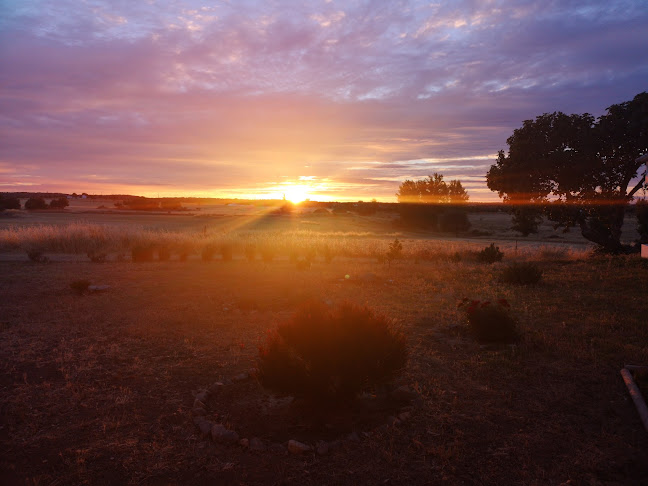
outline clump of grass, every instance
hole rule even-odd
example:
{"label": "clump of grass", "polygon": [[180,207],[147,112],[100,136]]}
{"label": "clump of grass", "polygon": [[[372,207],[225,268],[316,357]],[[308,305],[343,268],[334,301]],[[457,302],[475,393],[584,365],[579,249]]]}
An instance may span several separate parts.
{"label": "clump of grass", "polygon": [[216,253],[216,249],[214,245],[210,244],[208,244],[203,247],[201,254],[201,259],[206,262],[211,261]]}
{"label": "clump of grass", "polygon": [[82,295],[87,292],[89,287],[92,283],[88,280],[84,279],[79,279],[81,280],[76,280],[70,283],[70,288],[76,293],[80,295]]}
{"label": "clump of grass", "polygon": [[407,357],[407,350],[404,336],[393,329],[388,319],[375,315],[369,309],[346,303],[333,310],[321,302],[310,302],[303,305],[289,321],[268,332],[265,344],[259,348],[258,376],[262,385],[274,391],[313,401],[324,401],[342,404],[349,401],[365,387],[375,385],[390,377],[404,367]]}
{"label": "clump of grass", "polygon": [[503,259],[504,253],[500,251],[499,247],[492,243],[487,247],[485,248],[477,254],[477,260],[480,262],[489,264],[501,261]]}
{"label": "clump of grass", "polygon": [[220,250],[222,261],[228,261],[226,262],[232,261],[233,255],[233,248],[231,244],[227,243],[224,243],[220,245]]}
{"label": "clump of grass", "polygon": [[134,262],[150,262],[154,260],[154,254],[155,254],[153,246],[149,245],[137,245],[132,248],[131,253],[131,260]]}
{"label": "clump of grass", "polygon": [[392,243],[390,243],[388,251],[385,256],[386,260],[390,265],[392,261],[402,258],[403,251],[403,247],[401,242],[396,238]]}
{"label": "clump of grass", "polygon": [[471,300],[465,297],[458,306],[465,310],[468,322],[476,338],[479,342],[492,343],[510,343],[519,339],[519,337],[516,320],[510,315],[510,306],[505,299],[500,299],[494,303],[489,301]]}
{"label": "clump of grass", "polygon": [[28,257],[30,261],[38,263],[47,263],[50,261],[48,257],[42,254],[44,253],[39,249],[30,249],[26,251]]}
{"label": "clump of grass", "polygon": [[96,263],[103,263],[105,262],[107,258],[107,254],[105,253],[94,251],[88,251],[87,255],[91,262]]}
{"label": "clump of grass", "polygon": [[500,277],[500,281],[504,283],[523,285],[537,284],[542,278],[543,273],[537,264],[528,262],[515,262],[504,269]]}

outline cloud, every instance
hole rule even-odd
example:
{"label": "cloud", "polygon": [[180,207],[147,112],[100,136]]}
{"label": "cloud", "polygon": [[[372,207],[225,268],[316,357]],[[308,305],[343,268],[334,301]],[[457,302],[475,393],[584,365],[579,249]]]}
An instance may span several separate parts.
{"label": "cloud", "polygon": [[24,0],[4,14],[0,34],[0,128],[3,139],[0,161],[6,167],[27,167],[44,182],[75,190],[85,183],[106,190],[129,186],[148,193],[165,184],[175,189],[216,193],[260,187],[282,176],[295,179],[312,174],[340,183],[339,190],[374,191],[376,197],[392,197],[399,181],[437,171],[469,181],[474,192],[488,197],[482,178],[492,159],[473,159],[506,148],[505,140],[522,121],[550,111],[602,113],[608,105],[625,101],[644,89],[648,73],[645,30],[648,14],[641,0],[587,2],[463,1],[450,3],[361,1],[312,3],[239,1],[206,7],[195,1],[157,2],[47,2]]}

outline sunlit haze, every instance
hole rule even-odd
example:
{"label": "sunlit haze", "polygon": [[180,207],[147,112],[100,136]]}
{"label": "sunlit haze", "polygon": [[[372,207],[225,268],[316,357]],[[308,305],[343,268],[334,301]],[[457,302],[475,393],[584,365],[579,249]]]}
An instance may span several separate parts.
{"label": "sunlit haze", "polygon": [[601,114],[609,105],[626,101],[648,87],[648,7],[645,0],[542,2],[514,1],[313,1],[309,2],[236,0],[231,2],[169,1],[7,0],[0,5],[0,191],[90,192],[152,196],[194,196],[329,200],[393,200],[400,182],[439,172],[448,180],[460,178],[472,201],[498,200],[485,186],[485,174],[509,136],[526,119],[554,111]]}

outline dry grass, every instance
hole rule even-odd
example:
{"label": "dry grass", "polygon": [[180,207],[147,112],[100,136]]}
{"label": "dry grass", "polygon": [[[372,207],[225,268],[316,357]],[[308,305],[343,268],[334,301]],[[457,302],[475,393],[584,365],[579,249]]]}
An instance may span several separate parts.
{"label": "dry grass", "polygon": [[[309,271],[298,271],[285,260],[268,264],[244,262],[204,264],[197,259],[186,262],[121,263],[55,262],[47,265],[1,261],[0,295],[0,413],[0,479],[3,484],[304,484],[558,484],[571,480],[573,484],[641,484],[648,475],[648,440],[618,373],[624,363],[648,363],[648,330],[644,320],[648,270],[636,257],[573,259],[562,254],[543,262],[544,280],[532,289],[498,283],[502,264],[484,266],[466,259],[456,263],[442,260],[416,263],[413,252],[407,261],[386,267],[366,259],[340,258],[328,265],[317,261]],[[332,452],[330,456],[292,456],[274,451],[259,455],[202,441],[190,420],[191,391],[249,368],[267,328],[289,316],[298,304],[310,298],[361,303],[396,320],[408,337],[410,360],[403,379],[419,392],[423,400],[410,421]],[[465,331],[464,314],[455,306],[464,297],[488,300],[506,297],[520,323],[522,341],[514,347],[481,348]],[[78,296],[68,286],[78,278],[112,286],[108,293]],[[27,233],[69,248],[65,233]],[[463,251],[422,241],[419,250]],[[351,238],[338,244],[352,254],[359,250]],[[358,283],[353,277],[373,272],[376,279]],[[519,251],[518,258],[547,258],[540,255]],[[120,243],[110,233],[101,237]],[[265,236],[279,243],[278,235]]]}

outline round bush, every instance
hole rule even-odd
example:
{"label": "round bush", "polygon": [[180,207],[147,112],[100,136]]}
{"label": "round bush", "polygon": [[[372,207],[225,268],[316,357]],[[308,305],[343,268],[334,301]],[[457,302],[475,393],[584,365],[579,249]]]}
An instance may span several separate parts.
{"label": "round bush", "polygon": [[394,330],[386,318],[374,315],[369,309],[346,303],[333,310],[320,302],[309,302],[301,307],[291,320],[278,326],[275,330],[269,331],[265,344],[259,348],[258,368],[260,384],[274,391],[313,401],[345,402],[350,400],[364,388],[374,386],[387,379],[404,366],[407,358],[407,350],[404,336]]}
{"label": "round bush", "polygon": [[529,285],[538,283],[542,277],[542,271],[536,264],[530,263],[514,263],[505,268],[500,278],[501,282],[505,283],[523,285]]}

